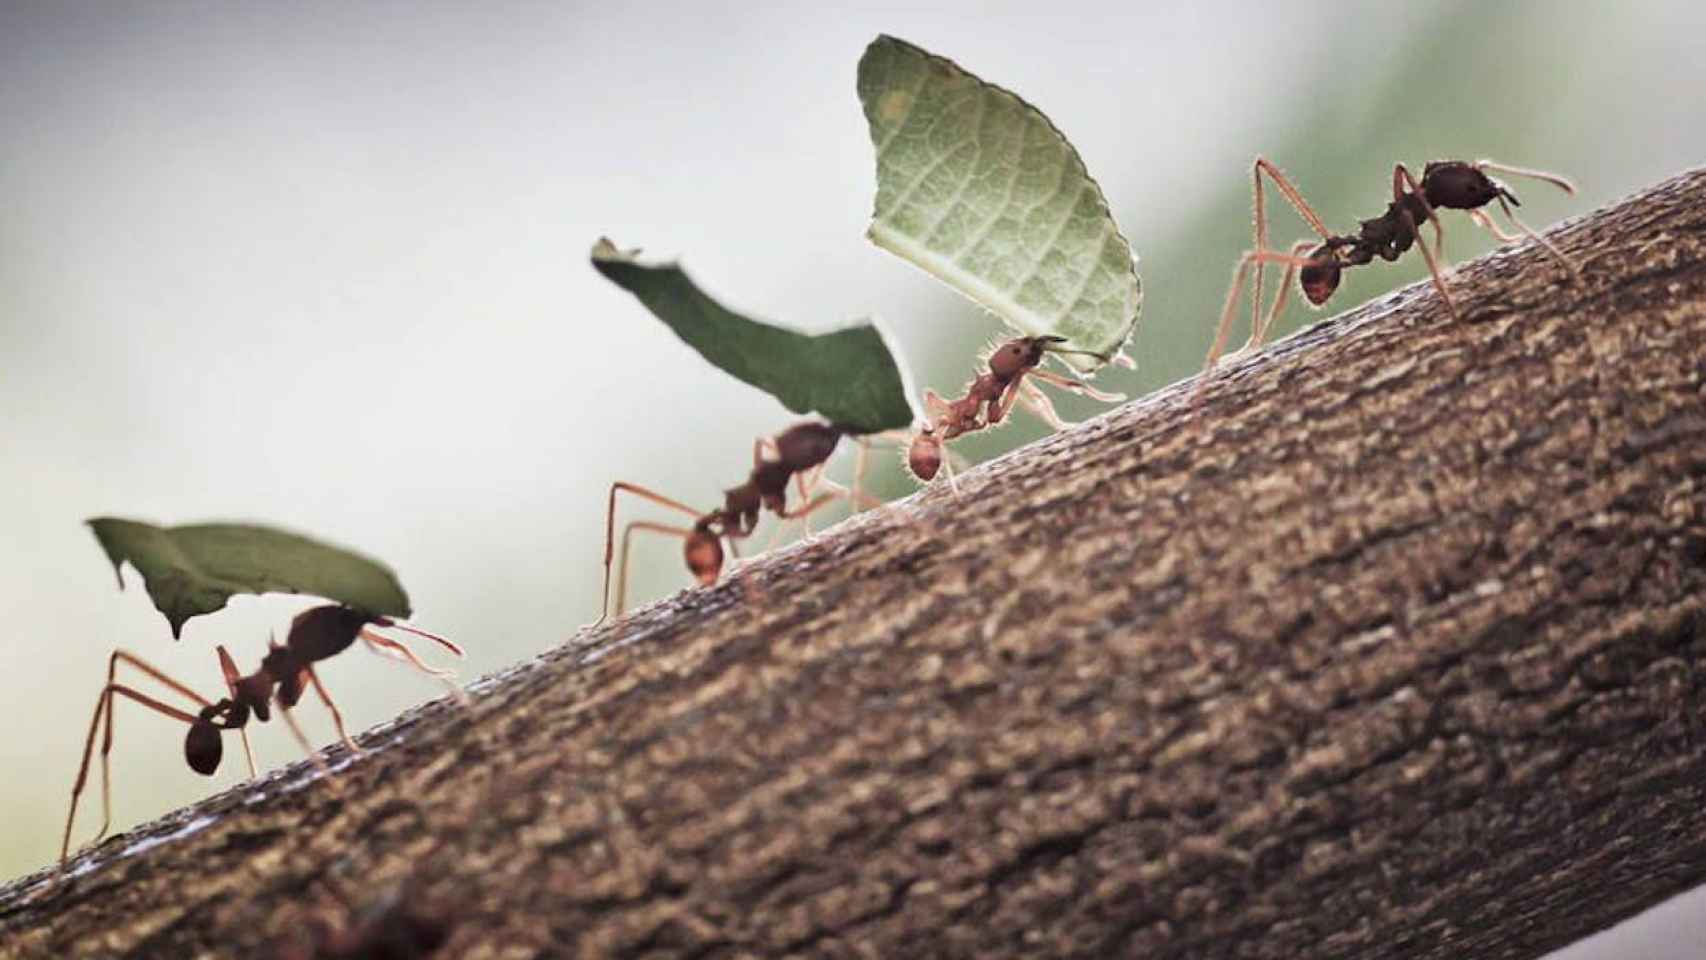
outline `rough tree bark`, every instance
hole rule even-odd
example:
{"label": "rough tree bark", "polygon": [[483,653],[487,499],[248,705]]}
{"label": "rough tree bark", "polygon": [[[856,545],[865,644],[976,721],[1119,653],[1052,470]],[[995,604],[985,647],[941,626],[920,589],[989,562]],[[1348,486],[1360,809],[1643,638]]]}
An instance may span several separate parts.
{"label": "rough tree bark", "polygon": [[940,487],[747,566],[741,578],[682,594],[480,685],[469,709],[434,703],[364,737],[369,754],[341,770],[336,791],[301,765],[100,845],[61,878],[43,873],[0,891],[0,934],[7,956],[269,956],[327,902],[325,876],[367,901],[390,889],[452,925],[448,956],[748,956],[1537,957],[1706,879],[1706,394],[1706,172],[1692,172],[1552,234],[1586,271],[1576,284],[1530,243],[1463,266],[1453,282],[1464,316],[1454,323],[1420,284],[1216,371],[1194,416],[1188,385],[1163,391],[961,476],[961,500]]}

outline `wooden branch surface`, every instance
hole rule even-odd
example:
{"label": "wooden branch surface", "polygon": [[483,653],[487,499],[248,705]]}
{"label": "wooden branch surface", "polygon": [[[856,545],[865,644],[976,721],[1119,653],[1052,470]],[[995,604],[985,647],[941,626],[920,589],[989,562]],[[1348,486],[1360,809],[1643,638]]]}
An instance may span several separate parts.
{"label": "wooden branch surface", "polygon": [[435,703],[367,734],[354,763],[334,747],[335,788],[301,764],[86,851],[64,878],[43,872],[0,890],[0,953],[10,957],[309,956],[315,925],[356,922],[333,897],[444,927],[447,957],[650,956],[1533,958],[1702,882],[1706,871],[1706,172],[1694,171],[1552,233],[1586,273],[1576,284],[1534,244],[1518,244],[1460,269],[1452,282],[1464,319],[1450,320],[1430,287],[1416,285],[1216,371],[1194,417],[1188,384],[1163,391],[963,475],[959,500],[941,486],[752,564],[713,588],[690,590],[477,686],[471,708]]}

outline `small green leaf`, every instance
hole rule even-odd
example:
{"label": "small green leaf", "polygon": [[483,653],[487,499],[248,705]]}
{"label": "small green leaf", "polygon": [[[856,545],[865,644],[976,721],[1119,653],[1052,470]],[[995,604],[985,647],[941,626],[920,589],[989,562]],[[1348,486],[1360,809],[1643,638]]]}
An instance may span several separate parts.
{"label": "small green leaf", "polygon": [[157,609],[166,617],[176,638],[189,618],[223,609],[232,594],[295,593],[321,597],[377,615],[408,617],[410,604],[394,573],[381,563],[358,554],[279,529],[249,524],[202,524],[166,528],[138,521],[113,518],[97,518],[87,521],[115,569],[123,589],[122,564],[127,561],[141,574]]}
{"label": "small green leaf", "polygon": [[[868,235],[872,242],[921,268],[993,312],[1024,334],[1066,336],[1070,347],[1111,359],[1131,337],[1141,308],[1141,290],[1129,244],[1119,232],[1101,190],[1070,143],[1041,112],[1011,92],[977,78],[949,60],[885,34],[871,43],[858,64],[858,91],[877,156],[877,197]],[[1063,358],[1087,373],[1102,364],[1090,358]]]}
{"label": "small green leaf", "polygon": [[631,293],[709,362],[739,379],[770,394],[795,413],[814,412],[856,435],[906,427],[914,420],[906,376],[881,331],[869,322],[814,336],[758,321],[729,310],[701,291],[677,264],[642,264],[637,260],[638,250],[621,251],[607,239],[600,239],[591,252],[593,266],[605,277]]}

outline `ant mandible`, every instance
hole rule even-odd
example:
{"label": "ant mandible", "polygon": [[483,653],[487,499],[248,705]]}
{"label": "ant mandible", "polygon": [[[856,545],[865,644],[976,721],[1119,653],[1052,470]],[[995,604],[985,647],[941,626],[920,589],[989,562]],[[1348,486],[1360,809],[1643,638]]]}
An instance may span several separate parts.
{"label": "ant mandible", "polygon": [[[1420,248],[1434,284],[1453,319],[1458,315],[1438,262],[1443,258],[1443,228],[1436,210],[1459,209],[1504,243],[1521,238],[1500,228],[1482,208],[1496,202],[1511,223],[1557,258],[1577,278],[1580,269],[1554,245],[1518,218],[1510,207],[1521,204],[1508,187],[1488,175],[1488,171],[1541,180],[1573,195],[1576,189],[1568,179],[1548,172],[1505,165],[1486,159],[1471,162],[1451,160],[1427,162],[1419,184],[1403,163],[1395,165],[1392,180],[1393,199],[1383,215],[1361,222],[1355,235],[1333,235],[1284,174],[1265,158],[1257,156],[1252,168],[1255,220],[1255,246],[1239,259],[1205,368],[1212,368],[1223,350],[1242,285],[1253,264],[1254,268],[1250,339],[1244,349],[1259,347],[1283,307],[1294,273],[1304,296],[1314,306],[1322,306],[1337,289],[1343,269],[1369,264],[1376,258],[1394,262],[1413,245]],[[1263,181],[1264,173],[1320,239],[1297,241],[1285,255],[1268,249]],[[1285,263],[1287,273],[1265,322],[1261,316],[1263,269],[1266,262]],[[1422,222],[1431,222],[1436,234],[1432,251],[1419,231]]]}
{"label": "ant mandible", "polygon": [[[721,541],[728,540],[730,552],[739,558],[736,542],[754,534],[763,509],[785,520],[802,519],[840,496],[858,503],[858,468],[852,490],[823,478],[821,469],[848,430],[824,422],[808,421],[796,425],[771,438],[754,441],[752,470],[745,482],[724,492],[724,507],[705,513],[638,485],[622,481],[612,483],[608,499],[606,548],[604,557],[603,612],[593,626],[603,623],[610,614],[610,586],[614,544],[616,497],[622,491],[695,518],[692,527],[678,527],[647,521],[632,521],[624,527],[620,561],[617,567],[616,613],[619,617],[625,608],[630,537],[637,530],[683,538],[685,563],[701,585],[710,585],[719,578],[725,560]],[[797,480],[804,504],[790,511],[786,506],[786,489],[791,480]],[[807,500],[810,489],[822,483],[832,491]],[[807,473],[815,473],[812,483],[806,480]]]}
{"label": "ant mandible", "polygon": [[[947,401],[928,388],[924,394],[926,421],[908,442],[907,466],[916,477],[928,483],[944,465],[944,445],[957,437],[1001,423],[1016,403],[1023,403],[1054,430],[1064,429],[1069,425],[1060,418],[1047,394],[1026,378],[1032,378],[1104,402],[1121,402],[1125,395],[1101,392],[1076,379],[1039,369],[1047,354],[1091,356],[1106,362],[1110,357],[1088,351],[1063,349],[1059,345],[1068,341],[1065,337],[1048,335],[1019,337],[997,345],[988,357],[985,370],[968,383],[964,397]],[[950,485],[957,492],[951,463],[947,472]]]}
{"label": "ant mandible", "polygon": [[[317,766],[326,769],[290,712],[310,684],[331,713],[340,738],[353,754],[362,752],[346,732],[341,715],[312,666],[341,652],[360,639],[379,654],[403,661],[446,682],[460,699],[462,693],[449,678],[454,674],[425,665],[404,643],[371,631],[368,626],[399,629],[438,642],[459,658],[464,650],[449,640],[394,620],[333,603],[306,609],[294,617],[284,646],[272,642],[257,671],[243,677],[223,645],[216,648],[228,693],[216,704],[135,655],[118,649],[110,656],[108,677],[92,717],[72,796],[62,844],[61,863],[66,860],[79,797],[85,785],[96,734],[105,716],[105,731],[101,751],[103,823],[96,840],[105,835],[111,821],[110,756],[113,740],[114,695],[122,696],[189,725],[185,741],[185,758],[189,768],[202,775],[213,775],[222,760],[224,730],[239,731],[251,778],[257,770],[245,727],[251,716],[265,723],[270,717],[270,704],[275,701],[293,734]],[[115,681],[118,663],[125,662],[201,707],[193,714]]]}

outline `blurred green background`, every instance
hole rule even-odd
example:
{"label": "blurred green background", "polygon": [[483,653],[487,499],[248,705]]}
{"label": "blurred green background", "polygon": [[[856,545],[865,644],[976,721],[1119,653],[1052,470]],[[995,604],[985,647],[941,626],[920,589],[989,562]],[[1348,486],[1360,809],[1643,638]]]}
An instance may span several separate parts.
{"label": "blurred green background", "polygon": [[[1706,157],[1706,11],[1697,3],[1250,3],[853,5],[830,12],[769,3],[665,8],[550,4],[0,5],[0,461],[4,623],[0,758],[7,772],[0,878],[53,860],[76,760],[110,649],[123,644],[209,694],[218,688],[212,645],[225,642],[247,668],[303,600],[242,599],[173,640],[138,588],[120,594],[82,519],[108,513],[171,522],[233,517],[283,524],[387,558],[410,588],[421,624],[463,642],[471,678],[560,644],[597,615],[604,489],[620,477],[707,507],[745,474],[752,438],[792,422],[773,401],[712,371],[585,262],[596,236],[682,260],[702,285],[735,308],[810,329],[875,312],[900,338],[919,384],[957,391],[997,323],[861,238],[872,195],[872,160],[853,86],[854,64],[871,36],[889,31],[943,54],[1037,103],[1077,145],[1141,258],[1146,308],[1132,349],[1139,371],[1107,371],[1097,384],[1138,395],[1199,368],[1234,260],[1250,243],[1249,161],[1260,151],[1281,165],[1335,230],[1384,210],[1392,163],[1487,156],[1571,175],[1581,195],[1515,182],[1531,224],[1580,215]],[[234,769],[208,783],[183,767],[178,724],[120,707],[114,825],[120,829],[237,782]],[[322,671],[356,730],[437,694],[430,682],[358,652]],[[1425,274],[1416,257],[1350,273],[1333,306],[1341,310]],[[637,550],[636,595],[653,598],[687,585],[676,542]],[[1023,414],[1014,426],[962,444],[978,460],[1042,432]],[[1493,245],[1457,214],[1446,222],[1454,262]],[[256,738],[263,764],[292,762],[300,753],[275,723]],[[1276,247],[1306,233],[1276,196],[1270,203]],[[887,455],[876,484],[891,496],[910,489]],[[99,805],[84,806],[76,841],[90,837]],[[322,742],[330,724],[312,708],[303,717]],[[1278,335],[1312,320],[1294,305]],[[1663,932],[1641,956],[1670,957]],[[1063,400],[1073,418],[1095,408]]]}

